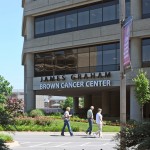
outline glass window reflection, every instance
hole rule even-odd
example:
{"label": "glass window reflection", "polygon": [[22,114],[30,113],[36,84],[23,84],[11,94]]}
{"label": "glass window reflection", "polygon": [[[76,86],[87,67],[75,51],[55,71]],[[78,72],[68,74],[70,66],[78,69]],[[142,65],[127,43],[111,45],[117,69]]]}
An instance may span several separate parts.
{"label": "glass window reflection", "polygon": [[65,29],[65,16],[62,16],[56,15],[55,22],[55,27],[56,31]]}
{"label": "glass window reflection", "polygon": [[150,53],[150,38],[146,39],[143,39],[142,42],[142,66],[145,67],[149,67],[150,65],[150,57],[149,59]]}
{"label": "glass window reflection", "polygon": [[87,9],[80,9],[78,12],[78,26],[84,26],[89,24],[89,10]]}
{"label": "glass window reflection", "polygon": [[45,30],[46,34],[48,32],[54,32],[54,18],[52,17],[46,17],[45,20]]}
{"label": "glass window reflection", "polygon": [[131,6],[130,1],[131,0],[126,0],[126,6],[125,4],[126,12],[126,17],[129,17],[131,13],[130,4]]}
{"label": "glass window reflection", "polygon": [[103,20],[104,22],[111,21],[117,19],[116,16],[116,6],[115,5],[111,5],[105,4],[105,7],[103,7]]}
{"label": "glass window reflection", "polygon": [[[120,43],[113,43],[111,44],[99,45],[74,49],[64,50],[52,52],[43,53],[39,53],[35,54],[35,76],[43,76],[62,75],[66,74],[83,73],[93,72],[104,71],[115,71],[119,70],[120,55],[119,44]],[[148,61],[150,61],[148,57],[150,53],[148,49],[150,48],[149,44],[147,41],[143,41],[143,62]]]}
{"label": "glass window reflection", "polygon": [[102,22],[102,9],[100,5],[98,5],[98,6],[94,8],[92,7],[91,6],[90,15],[90,24],[93,24]]}
{"label": "glass window reflection", "polygon": [[[54,14],[46,14],[44,17],[42,16],[35,17],[35,38],[49,35],[53,35],[72,31],[94,27],[101,25],[107,25],[117,23],[119,23],[119,1],[117,0],[111,0],[109,1],[101,1],[90,5],[84,6],[82,7],[84,8],[77,8],[70,10],[64,11]],[[144,0],[143,10],[144,10],[143,14],[147,15],[149,13],[149,5],[148,0]],[[126,0],[126,16],[127,18],[130,14],[130,0]]]}
{"label": "glass window reflection", "polygon": [[66,51],[65,53],[66,59],[65,57],[66,61],[66,74],[76,73],[77,67],[77,54],[73,52],[75,51],[71,50],[68,50],[70,51]]}
{"label": "glass window reflection", "polygon": [[143,7],[142,6],[143,10],[142,8],[143,15],[150,14],[150,0],[143,0],[142,3],[143,3],[142,5]]}
{"label": "glass window reflection", "polygon": [[35,22],[35,34],[43,34],[44,32],[44,17],[40,18],[37,18]]}
{"label": "glass window reflection", "polygon": [[77,13],[78,12],[66,15],[66,28],[68,29],[72,28],[77,27]]}

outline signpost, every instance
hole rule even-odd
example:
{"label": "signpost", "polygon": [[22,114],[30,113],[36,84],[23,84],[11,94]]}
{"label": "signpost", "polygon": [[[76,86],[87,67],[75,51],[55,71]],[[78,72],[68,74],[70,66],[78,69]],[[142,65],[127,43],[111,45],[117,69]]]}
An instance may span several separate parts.
{"label": "signpost", "polygon": [[[120,6],[120,22],[121,30],[120,28],[121,33],[120,38],[120,116],[121,130],[122,131],[125,127],[124,125],[126,124],[126,73],[125,75],[126,70],[131,68],[131,65],[129,51],[129,44],[130,32],[130,28],[132,21],[132,17],[129,17],[126,21],[125,18],[125,0],[119,0]],[[125,141],[124,133],[123,135],[121,131],[121,133],[121,137],[120,142],[121,147],[119,148],[122,150],[126,150]]]}

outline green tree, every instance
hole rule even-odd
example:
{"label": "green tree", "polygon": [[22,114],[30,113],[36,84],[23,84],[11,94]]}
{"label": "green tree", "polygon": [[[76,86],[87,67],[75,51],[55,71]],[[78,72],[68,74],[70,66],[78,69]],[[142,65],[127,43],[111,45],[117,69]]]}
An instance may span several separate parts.
{"label": "green tree", "polygon": [[67,97],[67,99],[65,101],[61,102],[60,106],[62,109],[66,109],[66,107],[74,108],[73,107],[73,97]]}
{"label": "green tree", "polygon": [[10,94],[11,96],[12,91],[12,87],[8,81],[3,78],[5,77],[0,76],[0,124],[3,128],[8,129],[10,124],[14,124],[15,120],[14,122],[14,118],[12,114],[12,111],[8,109],[7,104],[7,103],[9,99]]}
{"label": "green tree", "polygon": [[[13,116],[11,114],[6,108],[8,97],[11,95],[12,91],[12,86],[10,86],[10,84],[6,79],[5,81],[4,77],[0,76],[0,124],[3,128],[8,129],[9,129],[9,125],[14,124],[15,121],[14,120]],[[3,150],[9,150],[9,149],[4,143],[1,139],[0,142],[0,149]]]}
{"label": "green tree", "polygon": [[144,104],[149,103],[150,101],[150,83],[148,78],[147,77],[147,73],[142,70],[139,70],[139,73],[133,80],[135,84],[135,91],[137,99],[138,102],[141,108],[141,120],[143,117],[143,108]]}
{"label": "green tree", "polygon": [[10,86],[10,84],[6,79],[5,81],[4,77],[0,76],[0,105],[4,104],[8,98],[8,96],[10,96],[12,92],[12,88],[14,87]]}

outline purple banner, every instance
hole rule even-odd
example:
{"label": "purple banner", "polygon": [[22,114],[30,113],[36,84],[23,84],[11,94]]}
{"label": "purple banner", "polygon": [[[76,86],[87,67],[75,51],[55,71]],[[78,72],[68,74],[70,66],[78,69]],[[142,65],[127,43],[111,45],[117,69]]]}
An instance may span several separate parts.
{"label": "purple banner", "polygon": [[131,68],[131,63],[129,50],[129,46],[130,32],[131,27],[132,23],[132,17],[129,17],[125,22],[122,28],[123,32],[123,62],[124,70],[132,69]]}

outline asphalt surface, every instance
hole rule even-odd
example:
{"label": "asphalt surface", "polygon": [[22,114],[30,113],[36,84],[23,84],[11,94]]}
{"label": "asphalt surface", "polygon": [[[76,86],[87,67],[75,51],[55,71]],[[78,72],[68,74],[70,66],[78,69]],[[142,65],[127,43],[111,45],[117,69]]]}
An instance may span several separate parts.
{"label": "asphalt surface", "polygon": [[8,144],[11,149],[14,150],[58,150],[114,150],[115,145],[116,145],[115,141],[112,141],[113,138],[116,133],[103,133],[103,138],[94,137],[92,134],[92,136],[86,135],[86,134],[82,132],[74,133],[74,136],[70,136],[68,132],[65,133],[65,136],[61,136],[59,132],[15,132],[14,134],[10,133],[13,137],[15,141],[14,143]]}

